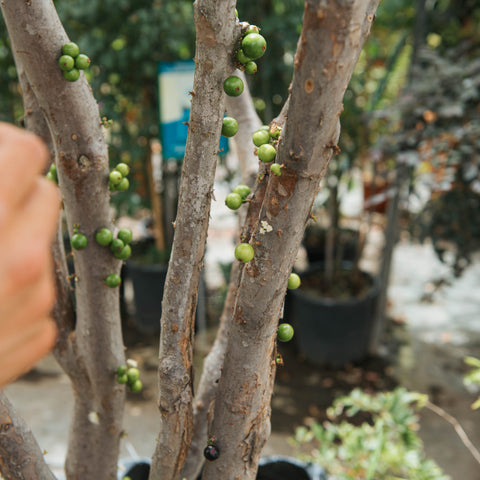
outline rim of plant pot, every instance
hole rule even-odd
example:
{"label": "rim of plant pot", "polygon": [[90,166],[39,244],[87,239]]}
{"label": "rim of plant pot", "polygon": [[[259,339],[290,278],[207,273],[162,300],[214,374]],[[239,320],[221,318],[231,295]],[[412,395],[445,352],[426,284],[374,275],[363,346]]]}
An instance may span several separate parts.
{"label": "rim of plant pot", "polygon": [[[302,470],[305,474],[305,480],[326,480],[326,474],[324,469],[318,464],[305,462],[294,457],[283,455],[270,455],[262,457],[259,462],[259,469],[257,475],[257,480],[270,480],[270,478],[273,480],[302,480],[302,478],[298,476]],[[276,463],[276,467],[286,476],[278,476],[278,472],[272,472],[272,474],[277,476],[265,477],[258,477],[258,475],[262,475],[262,469]],[[290,472],[288,470],[290,466]]]}

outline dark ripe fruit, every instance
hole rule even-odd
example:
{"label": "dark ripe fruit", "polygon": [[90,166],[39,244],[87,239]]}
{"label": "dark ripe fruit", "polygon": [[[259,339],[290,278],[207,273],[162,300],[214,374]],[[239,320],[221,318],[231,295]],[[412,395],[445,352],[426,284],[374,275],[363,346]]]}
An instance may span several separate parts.
{"label": "dark ripe fruit", "polygon": [[273,163],[270,167],[270,171],[275,175],[277,176],[281,176],[281,165],[277,163]]}
{"label": "dark ripe fruit", "polygon": [[238,122],[232,117],[224,117],[222,126],[222,130],[221,132],[223,136],[227,137],[231,137],[233,136],[237,133],[238,129]]}
{"label": "dark ripe fruit", "polygon": [[129,383],[129,385],[130,391],[133,393],[138,393],[142,390],[143,386],[142,381],[138,379],[131,383]]}
{"label": "dark ripe fruit", "polygon": [[276,155],[276,150],[272,145],[268,144],[262,144],[258,149],[257,153],[258,157],[262,162],[267,163],[268,163],[274,160]]}
{"label": "dark ripe fruit", "polygon": [[118,233],[117,234],[117,238],[118,238],[124,242],[124,244],[130,244],[133,238],[132,230],[125,228],[124,229],[120,229]]}
{"label": "dark ripe fruit", "polygon": [[250,244],[246,243],[239,243],[241,244],[237,245],[234,252],[235,258],[244,263],[247,263],[251,261],[254,257],[254,250],[252,246]]}
{"label": "dark ripe fruit", "polygon": [[120,275],[116,274],[110,274],[104,279],[105,283],[108,287],[113,288],[118,287],[121,283],[121,279]]}
{"label": "dark ripe fruit", "polygon": [[268,131],[262,130],[257,130],[252,136],[252,140],[255,145],[255,146],[260,147],[261,145],[269,143],[270,139],[270,135]]}
{"label": "dark ripe fruit", "polygon": [[219,458],[220,452],[217,446],[213,444],[209,444],[204,450],[204,456],[207,460],[212,461],[213,461]]}
{"label": "dark ripe fruit", "polygon": [[121,239],[117,238],[111,241],[110,246],[111,251],[115,254],[120,252],[124,247],[125,245],[123,241]]}
{"label": "dark ripe fruit", "polygon": [[237,59],[241,64],[245,64],[251,61],[251,59],[245,55],[244,51],[241,49],[240,48],[237,52]]}
{"label": "dark ripe fruit", "polygon": [[128,178],[123,178],[121,181],[115,188],[118,191],[123,191],[121,192],[128,190],[129,186],[129,182]]}
{"label": "dark ripe fruit", "polygon": [[122,175],[124,177],[128,176],[128,175],[130,171],[130,166],[123,162],[116,165],[115,170],[119,171]]}
{"label": "dark ripe fruit", "polygon": [[63,55],[58,59],[58,64],[61,70],[65,71],[69,71],[73,69],[75,66],[75,62],[74,58],[69,55]]}
{"label": "dark ripe fruit", "polygon": [[287,342],[289,341],[293,338],[294,334],[294,330],[292,326],[287,323],[283,323],[278,326],[277,333],[277,339],[282,342]]}
{"label": "dark ripe fruit", "polygon": [[241,47],[245,54],[247,56],[253,60],[260,58],[265,53],[266,49],[266,42],[265,38],[261,35],[257,33],[250,33],[243,38]]}
{"label": "dark ripe fruit", "polygon": [[80,73],[80,72],[78,69],[74,68],[68,71],[64,71],[62,72],[65,79],[70,82],[73,82],[79,79]]}
{"label": "dark ripe fruit", "polygon": [[238,96],[242,93],[244,89],[244,85],[243,80],[236,76],[230,76],[225,79],[223,86],[226,94],[234,97]]}
{"label": "dark ripe fruit", "polygon": [[288,282],[287,288],[290,289],[296,289],[300,286],[301,282],[299,275],[295,273],[291,273],[289,277]]}
{"label": "dark ripe fruit", "polygon": [[252,75],[256,73],[257,71],[257,65],[254,61],[250,61],[245,64],[245,72],[248,74]]}
{"label": "dark ripe fruit", "polygon": [[101,228],[95,233],[95,238],[98,244],[102,246],[107,246],[112,242],[113,238],[113,233],[107,228]]}
{"label": "dark ripe fruit", "polygon": [[120,172],[116,170],[112,170],[109,175],[109,182],[114,185],[116,186],[117,185],[123,180],[123,176]]}
{"label": "dark ripe fruit", "polygon": [[82,70],[87,69],[90,65],[91,61],[87,55],[83,54],[79,54],[75,59],[75,67],[80,70]]}
{"label": "dark ripe fruit", "polygon": [[78,250],[82,250],[87,247],[88,242],[87,237],[83,234],[79,233],[75,233],[71,238],[71,245],[74,249]]}
{"label": "dark ripe fruit", "polygon": [[131,255],[132,252],[131,249],[130,245],[125,245],[120,251],[116,252],[114,252],[114,255],[117,259],[124,260],[128,259]]}
{"label": "dark ripe fruit", "polygon": [[242,198],[242,202],[251,192],[251,189],[247,185],[241,184],[235,187],[232,192],[235,193],[239,194]]}
{"label": "dark ripe fruit", "polygon": [[227,207],[233,210],[237,210],[242,204],[243,200],[240,194],[232,192],[226,196],[225,203]]}
{"label": "dark ripe fruit", "polygon": [[69,42],[65,44],[64,44],[62,48],[62,54],[67,55],[68,55],[74,58],[79,55],[79,48],[77,44],[73,42]]}

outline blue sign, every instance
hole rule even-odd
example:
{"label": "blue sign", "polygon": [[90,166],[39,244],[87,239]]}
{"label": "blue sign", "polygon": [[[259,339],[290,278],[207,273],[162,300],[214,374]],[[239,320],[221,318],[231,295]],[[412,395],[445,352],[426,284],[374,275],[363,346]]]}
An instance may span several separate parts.
{"label": "blue sign", "polygon": [[[193,82],[195,65],[193,60],[183,60],[185,61],[165,62],[159,62],[158,69],[159,101],[160,121],[160,131],[162,147],[162,155],[165,161],[180,159],[184,158],[188,127],[185,123],[189,122],[191,97],[189,93],[193,88]],[[223,149],[222,154],[227,152],[228,148],[228,139],[222,136],[220,143],[220,149]]]}

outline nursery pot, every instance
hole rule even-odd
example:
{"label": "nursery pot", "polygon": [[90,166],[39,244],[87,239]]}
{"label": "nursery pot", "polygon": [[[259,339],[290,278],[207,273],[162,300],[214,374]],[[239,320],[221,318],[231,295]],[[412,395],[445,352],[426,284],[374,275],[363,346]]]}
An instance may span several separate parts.
{"label": "nursery pot", "polygon": [[[367,273],[359,272],[366,285],[364,293],[358,296],[349,298],[328,298],[322,297],[321,291],[316,292],[303,286],[290,292],[288,313],[290,321],[293,325],[295,330],[295,342],[301,353],[311,362],[318,365],[329,365],[337,367],[362,359],[367,356],[371,336],[373,332],[375,310],[380,291],[379,282]],[[323,265],[316,264],[301,275],[302,283],[308,284],[308,279],[316,275],[323,275]],[[344,269],[352,268],[347,264],[343,264]]]}

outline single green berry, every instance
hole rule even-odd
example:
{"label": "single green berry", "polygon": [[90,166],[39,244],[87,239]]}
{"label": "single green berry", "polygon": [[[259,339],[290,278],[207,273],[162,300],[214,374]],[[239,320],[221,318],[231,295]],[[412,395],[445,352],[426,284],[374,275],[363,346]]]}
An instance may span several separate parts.
{"label": "single green berry", "polygon": [[258,157],[262,162],[267,163],[268,163],[274,160],[276,155],[276,148],[269,144],[262,144],[258,149],[257,153]]}
{"label": "single green berry", "polygon": [[79,54],[79,48],[77,44],[73,42],[69,42],[65,44],[64,44],[62,48],[62,54],[67,55],[69,55],[74,58],[78,56]]}
{"label": "single green berry", "polygon": [[244,34],[245,35],[251,34],[252,33],[256,33],[258,34],[260,30],[258,26],[254,25],[249,25],[246,30]]}
{"label": "single green berry", "polygon": [[277,176],[281,176],[281,165],[277,163],[274,163],[270,165],[270,170],[273,174]]}
{"label": "single green berry", "polygon": [[235,193],[239,194],[242,198],[242,201],[244,201],[247,196],[251,193],[251,189],[247,185],[241,184],[235,187],[232,192]]}
{"label": "single green berry", "polygon": [[126,245],[132,242],[133,236],[132,232],[130,229],[124,228],[125,229],[120,229],[117,234],[117,238],[121,239],[124,243]]}
{"label": "single green berry", "polygon": [[245,55],[244,51],[241,49],[240,48],[237,52],[236,56],[238,61],[242,64],[246,64],[251,61],[251,59]]}
{"label": "single green berry", "polygon": [[127,372],[127,367],[124,365],[119,365],[117,369],[117,375],[125,375]]}
{"label": "single green berry", "polygon": [[261,145],[268,144],[270,140],[270,135],[267,131],[263,130],[257,130],[252,136],[252,140],[255,145],[255,146],[260,147]]}
{"label": "single green berry", "polygon": [[58,59],[58,64],[61,70],[65,71],[69,71],[73,69],[75,66],[75,61],[73,57],[69,55],[63,55]]}
{"label": "single green berry", "polygon": [[275,140],[279,138],[281,134],[282,128],[277,125],[275,125],[270,131],[270,137]]}
{"label": "single green berry", "polygon": [[121,192],[128,190],[129,186],[129,182],[128,178],[123,178],[121,182],[117,185],[116,186],[116,190],[119,191],[123,191]]}
{"label": "single green berry", "polygon": [[95,235],[95,239],[98,244],[102,246],[109,246],[113,239],[113,235],[112,231],[107,228],[101,228],[99,229],[98,229]]}
{"label": "single green berry", "polygon": [[124,260],[128,259],[131,255],[132,252],[131,249],[130,245],[125,245],[120,251],[116,252],[114,252],[114,255],[117,259]]}
{"label": "single green berry", "polygon": [[65,79],[70,82],[73,82],[79,79],[80,73],[80,72],[78,69],[74,68],[68,71],[64,71],[62,72]]}
{"label": "single green berry", "polygon": [[109,182],[116,186],[120,184],[124,177],[123,176],[120,172],[116,170],[112,170],[109,175]]}
{"label": "single green berry", "polygon": [[58,180],[55,175],[54,176],[51,172],[47,172],[46,177],[49,181],[50,180],[55,183],[58,183]]}
{"label": "single green berry", "polygon": [[238,19],[238,11],[235,7],[235,15]]}
{"label": "single green berry", "polygon": [[128,382],[128,378],[126,374],[118,374],[117,377],[117,382],[120,384],[126,384]]}
{"label": "single green berry", "polygon": [[130,166],[123,162],[116,165],[115,170],[116,170],[121,173],[123,177],[127,177],[130,171]]}
{"label": "single green berry", "polygon": [[226,137],[230,137],[234,136],[237,132],[239,127],[238,126],[238,122],[232,117],[224,117],[222,127],[222,132],[221,130],[222,135]]}
{"label": "single green berry", "polygon": [[49,168],[49,170],[46,175],[46,177],[50,180],[55,181],[53,182],[58,183],[58,178],[56,165],[53,163],[52,163]]}
{"label": "single green berry", "polygon": [[110,244],[110,249],[115,255],[115,253],[119,253],[124,247],[125,246],[124,242],[120,239],[118,238],[116,238],[112,240]]}
{"label": "single green berry", "polygon": [[260,58],[265,53],[266,49],[266,42],[265,38],[261,35],[257,33],[250,33],[245,36],[242,41],[241,47],[245,54],[247,56],[253,60]]}
{"label": "single green berry", "polygon": [[131,367],[133,368],[129,368],[126,373],[128,378],[128,382],[131,383],[135,382],[137,380],[140,378],[140,372],[138,368],[137,368]]}
{"label": "single green berry", "polygon": [[121,279],[120,275],[116,274],[110,274],[104,279],[105,283],[108,287],[113,288],[118,287],[121,283]]}
{"label": "single green berry", "polygon": [[230,96],[234,97],[239,96],[243,92],[244,88],[244,84],[242,80],[238,77],[233,75],[226,78],[223,85],[225,93]]}
{"label": "single green berry", "polygon": [[245,72],[248,74],[252,75],[256,73],[257,71],[257,65],[254,61],[250,61],[245,64]]}
{"label": "single green berry", "polygon": [[288,289],[292,289],[290,290],[296,289],[300,286],[301,282],[299,275],[295,273],[291,273],[288,280],[288,286],[287,284]]}
{"label": "single green berry", "polygon": [[75,59],[75,66],[77,69],[82,70],[89,68],[91,61],[89,57],[87,55],[83,54],[79,54]]}
{"label": "single green berry", "polygon": [[268,125],[262,125],[259,129],[259,130],[263,130],[269,132],[270,132],[270,126]]}
{"label": "single green berry", "polygon": [[129,387],[131,392],[134,393],[138,393],[142,390],[143,386],[142,381],[138,379],[133,382],[134,383],[129,383]]}
{"label": "single green berry", "polygon": [[232,192],[226,196],[225,202],[226,206],[232,210],[236,210],[242,205],[243,201],[242,197],[240,194]]}
{"label": "single green berry", "polygon": [[254,250],[252,246],[250,244],[246,243],[239,243],[241,244],[237,245],[234,252],[235,258],[239,260],[244,263],[250,262],[253,259],[254,255]]}
{"label": "single green berry", "polygon": [[293,338],[294,334],[294,330],[292,326],[287,323],[283,323],[278,326],[277,333],[277,339],[282,342],[287,342],[289,341]]}
{"label": "single green berry", "polygon": [[75,233],[71,238],[71,247],[77,250],[82,250],[87,247],[88,242],[87,237],[83,234],[79,233]]}

